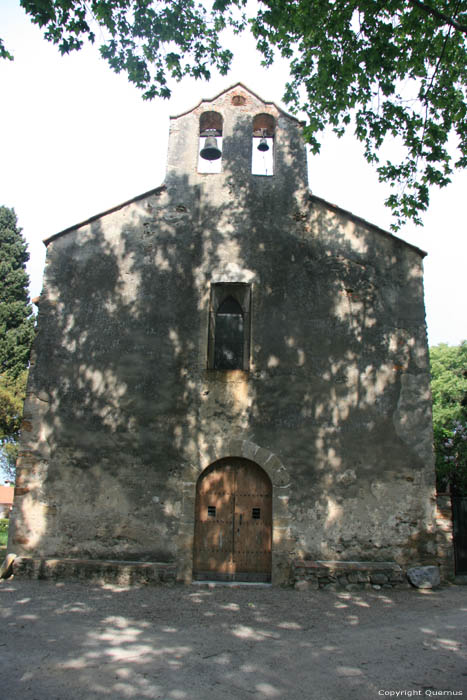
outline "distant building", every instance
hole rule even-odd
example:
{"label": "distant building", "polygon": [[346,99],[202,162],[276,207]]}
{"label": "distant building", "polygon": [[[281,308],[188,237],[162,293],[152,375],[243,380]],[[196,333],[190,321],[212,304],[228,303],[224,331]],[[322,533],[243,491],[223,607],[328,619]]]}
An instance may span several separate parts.
{"label": "distant building", "polygon": [[173,562],[179,580],[214,579],[292,582],[295,560],[394,561],[401,565],[436,562],[430,382],[423,293],[422,251],[350,213],[309,193],[306,154],[299,121],[239,84],[171,120],[166,184],[47,239],[47,261],[24,418],[10,550],[25,556]]}
{"label": "distant building", "polygon": [[5,485],[0,487],[0,518],[9,518],[12,509],[14,497],[14,486]]}

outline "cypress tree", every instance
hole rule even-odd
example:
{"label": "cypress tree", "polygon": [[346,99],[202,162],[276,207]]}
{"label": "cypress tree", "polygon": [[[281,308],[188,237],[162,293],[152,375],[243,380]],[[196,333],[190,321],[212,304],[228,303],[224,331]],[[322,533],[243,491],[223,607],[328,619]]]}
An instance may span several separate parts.
{"label": "cypress tree", "polygon": [[34,333],[34,319],[28,293],[28,277],[25,267],[29,256],[26,243],[17,224],[17,218],[13,209],[1,206],[0,211],[0,374],[5,374],[15,381],[28,366],[31,345]]}
{"label": "cypress tree", "polygon": [[0,205],[0,471],[14,480],[19,435],[31,345],[34,333],[34,319],[28,293],[28,277],[25,266],[29,257],[26,244],[21,233],[14,210]]}

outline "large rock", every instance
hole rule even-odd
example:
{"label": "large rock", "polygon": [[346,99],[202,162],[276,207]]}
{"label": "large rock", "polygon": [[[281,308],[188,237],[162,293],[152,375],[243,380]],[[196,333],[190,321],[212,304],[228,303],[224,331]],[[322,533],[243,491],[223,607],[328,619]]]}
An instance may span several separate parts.
{"label": "large rock", "polygon": [[12,566],[17,554],[9,553],[3,562],[0,566],[0,578],[7,578],[11,576],[13,572]]}
{"label": "large rock", "polygon": [[407,569],[407,576],[411,584],[418,588],[425,589],[436,587],[440,584],[440,579],[439,568],[436,566],[418,566]]}

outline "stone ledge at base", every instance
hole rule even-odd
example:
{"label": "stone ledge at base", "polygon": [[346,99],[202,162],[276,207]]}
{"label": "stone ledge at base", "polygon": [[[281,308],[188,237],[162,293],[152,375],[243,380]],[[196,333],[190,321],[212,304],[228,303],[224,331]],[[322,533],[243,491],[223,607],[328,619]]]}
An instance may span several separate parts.
{"label": "stone ledge at base", "polygon": [[406,589],[411,587],[401,567],[395,562],[369,561],[367,562],[294,560],[292,570],[295,588],[300,590],[313,589],[342,589],[351,591],[369,589]]}
{"label": "stone ledge at base", "polygon": [[177,567],[175,563],[107,560],[34,558],[22,557],[17,557],[13,563],[12,572],[17,578],[58,580],[70,579],[93,583],[111,583],[119,585],[137,585],[141,584],[164,585],[176,583]]}

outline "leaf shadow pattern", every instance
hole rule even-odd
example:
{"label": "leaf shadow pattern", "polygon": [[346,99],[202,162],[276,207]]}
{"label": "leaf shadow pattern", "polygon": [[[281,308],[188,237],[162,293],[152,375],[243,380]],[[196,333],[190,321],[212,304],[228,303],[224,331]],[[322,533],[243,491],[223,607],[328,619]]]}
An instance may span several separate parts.
{"label": "leaf shadow pattern", "polygon": [[[279,112],[274,177],[251,176],[251,113],[239,111],[223,138],[223,169],[220,175],[198,175],[189,163],[196,163],[197,121],[201,107],[183,116],[173,133],[167,184],[51,239],[18,468],[18,496],[9,549],[34,555],[179,562],[184,577],[191,567],[196,480],[216,456],[228,456],[234,439],[266,448],[286,466],[291,479],[280,496],[287,503],[288,520],[276,512],[275,550],[282,553],[284,571],[295,558],[395,560],[402,564],[436,558],[429,381],[420,251],[315,197],[307,190],[305,153],[297,122]],[[251,356],[249,372],[207,370],[210,283],[245,281],[252,287]]]}

